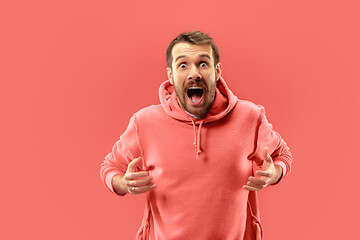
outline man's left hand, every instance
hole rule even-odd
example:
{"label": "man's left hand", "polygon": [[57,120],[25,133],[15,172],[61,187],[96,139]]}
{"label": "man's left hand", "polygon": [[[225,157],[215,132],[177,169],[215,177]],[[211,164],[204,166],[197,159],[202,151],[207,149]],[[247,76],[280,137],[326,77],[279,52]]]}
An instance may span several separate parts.
{"label": "man's left hand", "polygon": [[262,167],[262,171],[260,170],[256,171],[256,174],[260,176],[259,178],[252,176],[251,175],[248,179],[247,185],[243,185],[243,188],[249,191],[255,191],[260,190],[268,186],[277,182],[281,176],[282,174],[282,169],[279,165],[274,165],[273,161],[271,157],[268,153],[268,149],[266,146],[263,150],[264,161]]}

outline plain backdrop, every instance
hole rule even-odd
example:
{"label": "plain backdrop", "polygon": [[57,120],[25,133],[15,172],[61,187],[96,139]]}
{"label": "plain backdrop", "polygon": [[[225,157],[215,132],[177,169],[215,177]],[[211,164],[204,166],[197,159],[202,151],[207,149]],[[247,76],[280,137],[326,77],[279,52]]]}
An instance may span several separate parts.
{"label": "plain backdrop", "polygon": [[201,30],[213,37],[220,50],[220,60],[223,66],[223,76],[236,96],[264,106],[269,120],[288,144],[293,154],[294,161],[291,173],[276,187],[264,189],[259,192],[261,216],[265,240],[340,239],[353,239],[358,235],[360,154],[359,153],[360,91],[359,1],[282,0],[236,1],[92,1],[86,0],[36,1],[1,1],[0,6],[0,50],[1,158],[0,239],[115,239],[134,239],[143,215],[145,195],[118,197],[109,192],[100,180],[100,165],[126,127],[132,114],[146,106],[159,103],[158,94],[159,85],[166,80],[165,52],[168,45],[179,33],[189,30]]}

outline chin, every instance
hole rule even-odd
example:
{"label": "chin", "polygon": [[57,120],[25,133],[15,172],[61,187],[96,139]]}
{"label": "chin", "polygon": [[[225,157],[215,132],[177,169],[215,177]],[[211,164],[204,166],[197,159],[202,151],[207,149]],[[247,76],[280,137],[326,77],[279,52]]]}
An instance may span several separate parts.
{"label": "chin", "polygon": [[207,106],[203,106],[205,107],[202,107],[198,109],[194,109],[190,107],[191,108],[187,107],[186,110],[186,111],[200,118],[206,117],[204,116],[207,114],[208,110],[209,107]]}

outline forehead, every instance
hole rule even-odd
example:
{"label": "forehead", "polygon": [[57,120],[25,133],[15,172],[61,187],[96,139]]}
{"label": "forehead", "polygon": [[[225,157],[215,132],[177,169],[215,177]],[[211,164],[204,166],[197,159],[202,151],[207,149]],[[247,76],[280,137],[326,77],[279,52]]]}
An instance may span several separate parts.
{"label": "forehead", "polygon": [[212,49],[210,45],[211,44],[193,44],[185,42],[182,42],[175,44],[172,50],[173,61],[175,61],[178,56],[193,57],[191,56],[195,57],[199,55],[205,55],[205,54],[209,55],[209,56],[211,60],[213,58],[212,53]]}

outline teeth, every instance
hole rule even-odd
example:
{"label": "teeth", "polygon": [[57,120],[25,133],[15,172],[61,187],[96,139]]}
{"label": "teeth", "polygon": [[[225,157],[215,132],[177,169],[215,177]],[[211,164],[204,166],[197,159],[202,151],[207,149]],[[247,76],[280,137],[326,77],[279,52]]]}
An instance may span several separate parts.
{"label": "teeth", "polygon": [[188,89],[203,89],[200,87],[191,87]]}

